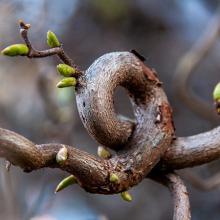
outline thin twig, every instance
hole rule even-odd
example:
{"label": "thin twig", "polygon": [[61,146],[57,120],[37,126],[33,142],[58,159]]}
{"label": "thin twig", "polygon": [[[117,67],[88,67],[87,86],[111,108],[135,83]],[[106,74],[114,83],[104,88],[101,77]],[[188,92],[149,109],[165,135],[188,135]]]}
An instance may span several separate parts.
{"label": "thin twig", "polygon": [[[62,45],[58,47],[52,48],[45,50],[39,51],[41,50],[37,50],[32,46],[31,42],[28,37],[28,31],[30,27],[30,25],[29,24],[25,24],[22,20],[19,21],[20,27],[20,33],[28,48],[29,48],[29,52],[27,56],[27,57],[32,58],[41,58],[54,55],[57,55],[60,59],[62,61],[66,64],[75,68],[76,68],[71,58],[65,53],[63,48]],[[80,73],[79,69],[78,71],[78,75]]]}

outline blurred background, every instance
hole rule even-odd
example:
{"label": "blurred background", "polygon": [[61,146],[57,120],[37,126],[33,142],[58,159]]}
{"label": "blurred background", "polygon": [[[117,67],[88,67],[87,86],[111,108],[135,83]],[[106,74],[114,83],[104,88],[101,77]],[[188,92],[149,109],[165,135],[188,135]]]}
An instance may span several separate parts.
{"label": "blurred background", "polygon": [[[157,71],[174,111],[174,119],[177,136],[183,136],[192,135],[213,128],[219,121],[215,114],[211,95],[213,88],[219,80],[220,67],[219,62],[220,41],[218,37],[220,26],[219,1],[197,0],[119,0],[55,0],[51,1],[41,0],[0,0],[0,50],[10,44],[23,42],[19,35],[18,20],[21,18],[32,26],[29,32],[32,43],[38,49],[47,48],[46,41],[46,33],[49,29],[55,32],[62,43],[65,50],[81,70],[87,69],[96,58],[108,52],[136,50],[146,58],[145,63]],[[129,203],[124,202],[119,195],[104,196],[88,194],[79,187],[74,185],[55,195],[54,190],[57,184],[69,174],[53,169],[40,170],[29,174],[24,173],[16,167],[11,167],[10,172],[5,171],[5,161],[1,159],[0,186],[0,219],[21,220],[120,220],[128,219],[149,220],[172,219],[172,200],[167,189],[160,185],[147,179],[131,190],[133,201]],[[38,143],[58,142],[72,145],[96,155],[97,143],[88,135],[79,118],[75,102],[74,91],[70,89],[58,89],[55,85],[61,79],[56,70],[56,66],[60,61],[55,57],[31,60],[25,57],[11,58],[0,56],[0,126],[17,132]],[[220,192],[218,188],[220,162],[217,161],[207,165],[180,172],[184,178],[189,190],[192,213],[192,220],[220,219]],[[132,117],[132,110],[128,99],[123,89],[118,89],[115,96],[117,113]],[[187,73],[189,77],[185,87],[183,80]],[[203,106],[208,106],[209,111],[205,112]],[[191,102],[185,98],[190,96]]]}

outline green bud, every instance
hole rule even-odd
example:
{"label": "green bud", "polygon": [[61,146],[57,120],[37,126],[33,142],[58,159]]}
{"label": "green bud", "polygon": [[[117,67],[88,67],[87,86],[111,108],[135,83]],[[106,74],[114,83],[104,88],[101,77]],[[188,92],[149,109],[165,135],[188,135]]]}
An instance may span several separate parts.
{"label": "green bud", "polygon": [[97,153],[99,157],[105,159],[109,159],[111,157],[111,153],[104,147],[102,146],[98,146],[98,148]]}
{"label": "green bud", "polygon": [[56,193],[64,189],[70,185],[78,183],[77,182],[77,180],[75,176],[73,175],[71,175],[67,177],[60,182],[57,186],[55,190],[55,194]]}
{"label": "green bud", "polygon": [[129,193],[128,191],[125,191],[121,193],[121,196],[123,200],[130,202],[132,201],[132,197]]}
{"label": "green bud", "polygon": [[217,101],[218,100],[220,100],[220,81],[215,87],[213,93],[213,99]]}
{"label": "green bud", "polygon": [[58,152],[56,156],[56,162],[60,164],[61,164],[65,161],[67,160],[68,155],[68,151],[66,147],[65,146],[61,148]]}
{"label": "green bud", "polygon": [[63,88],[68,87],[75,86],[77,82],[76,79],[77,78],[71,77],[67,77],[69,78],[65,78],[60,81],[57,85],[58,88]]}
{"label": "green bud", "polygon": [[118,175],[117,175],[113,173],[111,173],[110,176],[109,180],[111,181],[109,182],[116,183],[120,180],[119,179]]}
{"label": "green bud", "polygon": [[15,45],[11,45],[2,50],[1,52],[3,55],[12,56],[20,56],[18,55],[22,56],[27,55],[29,51],[28,47],[24,44],[13,44]]}
{"label": "green bud", "polygon": [[57,69],[60,74],[65,77],[69,77],[74,75],[76,73],[76,69],[66,64],[59,64],[58,66],[57,64]]}
{"label": "green bud", "polygon": [[220,115],[220,81],[215,87],[213,93],[213,98],[215,102],[215,105],[217,113]]}
{"label": "green bud", "polygon": [[51,31],[49,30],[47,33],[47,44],[52,48],[61,46],[61,45],[58,39],[55,34]]}

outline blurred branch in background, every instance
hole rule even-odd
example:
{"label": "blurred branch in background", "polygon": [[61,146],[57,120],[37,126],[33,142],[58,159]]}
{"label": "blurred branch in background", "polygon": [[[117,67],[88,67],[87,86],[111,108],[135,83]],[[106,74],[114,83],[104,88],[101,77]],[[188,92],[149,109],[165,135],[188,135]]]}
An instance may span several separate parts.
{"label": "blurred branch in background", "polygon": [[[32,204],[29,203],[29,201],[26,201],[27,204],[26,204],[28,208],[27,207],[26,213],[24,210],[22,214],[22,219],[25,220],[29,220],[33,217],[37,215],[40,210],[44,205],[44,201],[46,196],[47,196],[47,191],[50,189],[47,186],[47,181],[45,177],[45,173],[44,171],[41,177],[41,180],[39,182],[39,190],[38,194]],[[52,205],[53,201],[52,199],[50,202],[50,205]]]}
{"label": "blurred branch in background", "polygon": [[194,93],[190,87],[190,77],[195,69],[208,54],[216,42],[219,38],[220,32],[220,5],[215,14],[208,25],[204,32],[201,36],[194,44],[190,50],[185,54],[182,57],[179,61],[177,65],[173,81],[174,89],[175,92],[184,103],[198,115],[210,121],[215,125],[217,125],[219,120],[212,107],[200,97]]}
{"label": "blurred branch in background", "polygon": [[[177,65],[176,70],[173,81],[175,94],[177,94],[184,103],[197,114],[203,118],[209,121],[214,125],[216,125],[219,123],[219,119],[215,112],[213,107],[196,94],[193,91],[190,87],[190,78],[194,71],[201,63],[204,58],[208,55],[210,51],[216,43],[220,36],[220,5],[217,9],[215,14],[212,18],[208,25],[205,29],[201,36],[194,44],[191,49],[182,56]],[[182,172],[185,178],[195,187],[201,190],[213,190],[220,187],[220,173],[215,174],[211,177],[205,180],[199,177],[199,175],[189,170],[187,170]],[[211,165],[207,164],[208,169]],[[207,72],[207,77],[209,74]]]}
{"label": "blurred branch in background", "polygon": [[220,187],[220,172],[215,174],[207,179],[201,178],[199,175],[192,171],[188,169],[187,170],[180,172],[183,177],[194,187],[202,191],[207,191],[214,190]]}
{"label": "blurred branch in background", "polygon": [[[60,94],[54,93],[54,87],[57,83],[59,77],[54,77],[58,74],[52,64],[47,62],[43,60],[39,60],[38,66],[39,72],[37,79],[37,87],[40,97],[42,101],[43,107],[48,119],[47,123],[44,123],[43,128],[45,130],[47,137],[54,138],[58,141],[61,141],[67,144],[72,144],[74,136],[72,135],[73,129],[75,125],[74,118],[73,106],[67,106],[66,103],[68,103],[72,100],[73,96],[73,91],[68,88],[61,91],[56,91]],[[62,130],[64,132],[59,132]]]}
{"label": "blurred branch in background", "polygon": [[16,196],[14,192],[13,184],[13,178],[12,174],[2,167],[1,170],[1,177],[0,175],[1,183],[1,189],[3,193],[3,198],[5,210],[5,213],[4,213],[7,217],[9,219],[16,219],[19,214],[20,214],[18,208],[18,203],[16,203]]}

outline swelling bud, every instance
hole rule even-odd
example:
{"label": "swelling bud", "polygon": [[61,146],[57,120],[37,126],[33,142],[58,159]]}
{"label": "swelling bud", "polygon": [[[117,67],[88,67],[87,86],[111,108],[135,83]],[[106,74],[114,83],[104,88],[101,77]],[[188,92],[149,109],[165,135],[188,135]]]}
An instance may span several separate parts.
{"label": "swelling bud", "polygon": [[12,45],[11,45],[7,47],[1,51],[2,54],[8,56],[23,56],[27,55],[29,51],[28,47],[24,44],[14,44]]}
{"label": "swelling bud", "polygon": [[215,87],[213,93],[213,98],[215,102],[215,106],[218,114],[220,114],[220,81]]}
{"label": "swelling bud", "polygon": [[57,69],[60,74],[65,77],[69,77],[74,75],[76,73],[76,69],[66,64],[59,64],[58,66],[57,64]]}
{"label": "swelling bud", "polygon": [[128,202],[131,202],[132,200],[132,196],[127,192],[129,191],[125,191],[121,193],[121,195],[122,199]]}
{"label": "swelling bud", "polygon": [[117,175],[113,173],[111,173],[110,176],[109,180],[111,181],[109,182],[116,183],[120,180],[119,179],[118,175]]}
{"label": "swelling bud", "polygon": [[220,100],[220,81],[215,87],[213,93],[213,98],[215,101]]}
{"label": "swelling bud", "polygon": [[76,85],[76,79],[73,77],[67,77],[69,78],[65,78],[60,81],[57,85],[58,88],[62,88],[74,86]]}
{"label": "swelling bud", "polygon": [[61,164],[67,160],[68,156],[68,151],[66,147],[65,146],[61,148],[58,152],[56,156],[56,162],[60,164]]}
{"label": "swelling bud", "polygon": [[97,152],[97,153],[100,158],[107,159],[111,158],[111,154],[105,147],[101,146],[99,146]]}
{"label": "swelling bud", "polygon": [[61,45],[58,39],[55,34],[51,31],[48,31],[47,34],[47,44],[50,45],[48,46],[52,48],[61,46]]}

